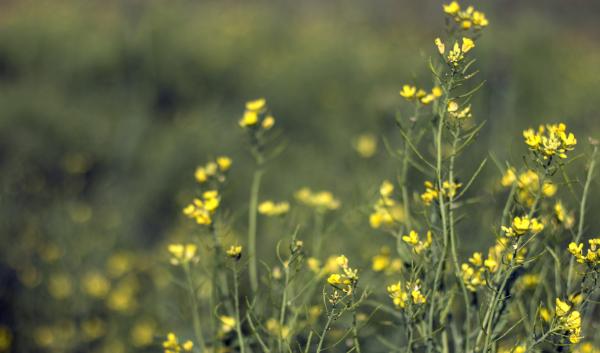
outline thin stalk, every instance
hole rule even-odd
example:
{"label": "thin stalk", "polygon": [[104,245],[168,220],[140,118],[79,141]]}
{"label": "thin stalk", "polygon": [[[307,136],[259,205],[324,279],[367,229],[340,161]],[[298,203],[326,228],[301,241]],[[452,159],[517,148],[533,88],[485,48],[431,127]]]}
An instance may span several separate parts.
{"label": "thin stalk", "polygon": [[[497,305],[499,302],[509,279],[512,274],[521,243],[521,237],[519,237],[513,251],[512,257],[500,287],[494,294],[482,322],[482,327],[486,327],[485,336],[486,334],[483,352],[487,352],[491,342],[494,318]],[[545,174],[540,178],[538,191],[528,214],[528,218],[532,217],[536,210],[541,197],[545,180]],[[478,335],[476,342],[476,349],[479,344],[484,332],[482,329]]]}
{"label": "thin stalk", "polygon": [[318,345],[316,351],[316,353],[320,353],[322,351],[322,347],[327,333],[333,320],[335,313],[335,307],[336,306],[332,307],[332,310],[328,316],[327,321],[320,337]]}
{"label": "thin stalk", "polygon": [[262,163],[262,159],[258,157],[258,167],[253,174],[250,195],[248,226],[248,246],[249,268],[249,278],[252,292],[256,293],[258,286],[258,277],[257,258],[256,245],[257,223],[257,211],[261,180],[264,172],[261,167]]}
{"label": "thin stalk", "polygon": [[[438,286],[443,274],[442,274],[448,251],[448,234],[446,216],[446,208],[444,200],[440,193],[438,198],[439,202],[439,209],[441,218],[443,234],[443,254],[439,261],[434,278],[433,291],[437,291]],[[441,193],[443,181],[442,176],[442,140],[444,125],[444,120],[445,114],[440,114],[436,139],[437,154],[436,163],[436,176],[439,192]],[[434,347],[432,343],[434,327],[433,320],[435,305],[435,298],[433,295],[428,318],[428,337],[427,352],[430,353]]]}
{"label": "thin stalk", "polygon": [[234,264],[233,269],[233,273],[234,295],[234,304],[236,319],[236,330],[241,353],[245,353],[245,344],[244,339],[241,328],[241,318],[240,314],[239,295],[238,273],[237,268],[237,264]]}
{"label": "thin stalk", "polygon": [[191,274],[189,263],[184,263],[183,266],[185,274],[188,287],[189,296],[192,309],[192,315],[194,334],[202,352],[206,352],[206,347],[204,339],[202,332],[201,324],[198,311],[198,304]]}
{"label": "thin stalk", "polygon": [[352,330],[354,347],[357,353],[361,353],[360,345],[358,337],[357,313],[357,310],[355,306],[355,292],[354,290],[352,291],[351,306],[353,307]]}
{"label": "thin stalk", "polygon": [[[465,307],[465,352],[470,352],[470,341],[469,337],[471,329],[470,323],[471,321],[471,315],[469,295],[465,284],[460,275],[461,272],[457,254],[456,237],[454,223],[454,209],[453,204],[454,196],[449,194],[449,219],[450,241],[450,245],[453,263],[454,265],[456,278],[460,285],[463,296]],[[459,134],[458,130],[455,131],[452,146],[452,154],[449,165],[449,182],[454,182],[454,168],[456,147],[458,140]]]}
{"label": "thin stalk", "polygon": [[287,305],[287,292],[288,294],[287,288],[289,284],[289,262],[284,265],[284,277],[285,277],[281,304],[279,320],[278,345],[278,352],[283,353],[282,346],[282,329],[284,325]]}
{"label": "thin stalk", "polygon": [[[575,243],[579,243],[580,240],[583,234],[583,230],[585,217],[587,198],[589,193],[589,187],[592,179],[596,161],[597,146],[594,146],[593,152],[591,158],[590,165],[588,171],[581,201],[580,206],[580,215],[578,225],[578,231],[574,240]],[[572,285],[572,277],[575,260],[575,256],[571,256],[569,264],[568,274],[567,281],[567,296],[570,293]]]}

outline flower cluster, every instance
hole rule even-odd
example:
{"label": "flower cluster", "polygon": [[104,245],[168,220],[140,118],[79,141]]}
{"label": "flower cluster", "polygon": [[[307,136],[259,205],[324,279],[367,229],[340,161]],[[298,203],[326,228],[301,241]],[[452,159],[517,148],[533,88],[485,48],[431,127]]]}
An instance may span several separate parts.
{"label": "flower cluster", "polygon": [[183,352],[188,352],[192,351],[193,347],[193,342],[189,340],[185,341],[184,343],[180,344],[176,335],[172,332],[167,334],[167,339],[163,343],[164,353],[175,353],[185,351]]}
{"label": "flower cluster", "polygon": [[444,12],[462,29],[465,30],[474,29],[479,30],[489,25],[489,23],[484,13],[479,11],[475,10],[473,6],[468,6],[465,10],[461,10],[460,5],[455,1],[453,1],[449,4],[444,4],[443,7]]}
{"label": "flower cluster", "polygon": [[370,214],[369,219],[370,226],[375,229],[378,229],[382,227],[389,227],[396,223],[404,220],[404,212],[402,208],[392,197],[394,186],[390,181],[386,180],[382,182],[379,191],[379,198],[373,207],[373,212]]}
{"label": "flower cluster", "polygon": [[342,269],[343,273],[336,273],[332,274],[327,278],[327,282],[334,287],[341,290],[348,295],[352,293],[357,283],[359,278],[357,269],[353,269],[349,267],[349,262],[346,256],[340,255],[336,260],[337,265]]}
{"label": "flower cluster", "polygon": [[573,213],[568,213],[561,201],[560,200],[555,203],[555,204],[553,208],[554,212],[555,220],[559,223],[563,225],[567,229],[568,229],[572,228],[575,222],[575,219]]}
{"label": "flower cluster", "polygon": [[469,263],[463,263],[461,266],[461,273],[462,279],[468,290],[473,292],[477,291],[477,288],[486,285],[486,271],[493,274],[498,268],[498,264],[496,251],[495,247],[491,248],[487,258],[485,260],[481,252],[475,252],[469,259]]}
{"label": "flower cluster", "polygon": [[470,104],[466,106],[461,108],[459,104],[457,102],[452,100],[448,102],[447,110],[450,117],[458,120],[462,120],[473,117],[472,116],[471,110],[471,106]]}
{"label": "flower cluster", "polygon": [[226,252],[227,256],[236,260],[238,260],[241,258],[242,254],[242,246],[238,245],[232,245]]}
{"label": "flower cluster", "polygon": [[581,315],[579,311],[575,310],[571,310],[572,306],[566,302],[562,301],[558,298],[556,300],[556,308],[555,313],[558,320],[559,327],[567,331],[568,336],[571,343],[578,343],[581,338]]}
{"label": "flower cluster", "polygon": [[387,287],[387,291],[395,306],[399,309],[403,309],[412,304],[417,305],[421,305],[426,303],[426,298],[421,291],[420,281],[418,280],[412,282],[408,281],[405,285],[400,281]]}
{"label": "flower cluster", "polygon": [[168,251],[171,255],[170,261],[172,265],[182,265],[197,260],[197,245],[192,243],[186,244],[172,244],[168,245]]}
{"label": "flower cluster", "polygon": [[[532,170],[528,170],[517,175],[516,171],[513,167],[509,167],[505,172],[501,180],[501,185],[505,187],[511,187],[515,182],[517,186],[516,197],[519,202],[529,207],[533,205],[536,196],[540,189],[540,178],[538,173]],[[541,187],[542,196],[551,197],[555,195],[557,191],[557,186],[549,181],[545,181]]]}
{"label": "flower cluster", "polygon": [[372,257],[372,270],[375,272],[380,272],[384,271],[389,274],[400,272],[403,267],[402,259],[398,258],[392,258],[390,249],[386,245],[380,249],[379,253]]}
{"label": "flower cluster", "polygon": [[340,201],[334,197],[332,193],[328,191],[324,191],[314,192],[310,189],[305,187],[297,191],[295,194],[296,199],[302,203],[306,205],[314,208],[320,211],[333,210],[338,209],[340,205]]}
{"label": "flower cluster", "polygon": [[279,216],[286,214],[290,210],[290,206],[288,202],[276,202],[268,200],[261,203],[258,207],[258,212],[261,214],[272,217]]}
{"label": "flower cluster", "polygon": [[401,239],[406,243],[410,245],[415,253],[420,254],[431,246],[432,242],[432,235],[431,230],[427,232],[425,241],[421,240],[417,232],[413,230],[411,230],[408,235],[403,235]]}
{"label": "flower cluster", "polygon": [[458,183],[447,181],[443,181],[441,192],[433,182],[429,181],[425,181],[424,184],[425,188],[425,192],[421,195],[421,199],[425,205],[430,205],[434,201],[438,199],[440,195],[445,196],[452,198],[456,196],[456,193],[459,188],[462,187],[462,183]]}
{"label": "flower cluster", "polygon": [[219,182],[225,182],[226,173],[230,168],[232,164],[232,160],[228,157],[224,156],[220,156],[213,161],[208,162],[206,165],[202,166],[196,168],[194,176],[197,182],[201,184],[207,183],[211,180],[216,180]]}
{"label": "flower cluster", "polygon": [[419,89],[415,86],[409,85],[403,85],[402,90],[398,93],[404,98],[409,101],[415,100],[425,105],[429,104],[438,98],[442,96],[443,92],[441,88],[437,86],[432,88],[431,92],[429,93],[423,89]]}
{"label": "flower cluster", "polygon": [[600,265],[600,238],[588,239],[589,246],[585,255],[583,253],[583,249],[584,243],[579,243],[571,242],[568,247],[569,252],[576,258],[577,262],[587,264],[591,266],[596,266]]}
{"label": "flower cluster", "polygon": [[531,128],[523,131],[523,135],[525,142],[536,155],[546,160],[556,155],[561,158],[567,158],[567,152],[572,151],[577,143],[577,141],[573,133],[567,133],[565,124],[563,123],[556,124],[540,125],[537,131]]}
{"label": "flower cluster", "polygon": [[444,56],[446,62],[450,65],[454,67],[458,67],[464,59],[466,54],[476,46],[473,40],[467,37],[462,37],[462,44],[459,44],[458,41],[455,41],[451,50],[450,49],[446,55],[446,46],[440,38],[435,38],[435,43],[438,49],[440,55]]}
{"label": "flower cluster", "polygon": [[260,98],[246,103],[245,111],[239,123],[242,128],[251,128],[253,129],[259,126],[263,128],[261,129],[267,130],[271,129],[275,123],[275,119],[272,115],[268,114],[268,110],[265,98]]}
{"label": "flower cluster", "polygon": [[504,233],[506,237],[516,237],[521,236],[529,232],[533,234],[536,234],[540,232],[544,229],[544,225],[539,221],[535,218],[530,218],[527,216],[520,217],[516,217],[514,218],[510,227],[502,226],[501,228]]}
{"label": "flower cluster", "polygon": [[192,202],[192,203],[186,206],[183,211],[184,215],[195,220],[198,224],[203,225],[208,225],[212,224],[212,216],[216,211],[220,204],[220,197],[217,190],[211,190],[209,191],[205,191],[202,195],[202,199],[196,197]]}

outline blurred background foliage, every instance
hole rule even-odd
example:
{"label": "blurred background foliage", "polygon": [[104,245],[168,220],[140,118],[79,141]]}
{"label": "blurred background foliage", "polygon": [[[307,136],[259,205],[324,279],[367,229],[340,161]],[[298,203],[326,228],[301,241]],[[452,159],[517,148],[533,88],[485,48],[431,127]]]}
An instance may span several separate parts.
{"label": "blurred background foliage", "polygon": [[[393,119],[410,114],[397,93],[404,82],[431,86],[426,60],[433,52],[433,39],[444,29],[440,1],[183,1],[4,1],[0,2],[0,181],[1,185],[0,342],[12,341],[12,351],[98,352],[157,351],[158,336],[175,327],[184,326],[176,288],[172,289],[164,246],[170,239],[185,239],[195,227],[181,217],[181,208],[193,192],[195,167],[223,153],[235,160],[224,201],[233,225],[231,235],[243,242],[250,178],[254,167],[243,132],[236,126],[246,100],[266,97],[287,147],[282,156],[268,166],[261,198],[292,199],[293,192],[303,186],[331,190],[343,203],[325,241],[325,254],[344,252],[365,268],[380,246],[393,244],[368,228],[368,206],[381,179],[394,177],[398,164],[384,149],[384,138],[393,149],[401,141]],[[462,166],[466,179],[491,150],[497,159],[521,165],[521,129],[540,123],[565,121],[579,139],[578,152],[589,152],[588,136],[599,136],[600,80],[599,3],[587,1],[496,1],[477,2],[492,22],[476,50],[481,79],[488,80],[474,104],[475,120],[488,122]],[[499,170],[490,162],[477,185],[477,201],[488,206],[464,227],[464,251],[490,244]],[[269,222],[262,222],[260,235],[262,258],[272,260],[276,241],[288,235]],[[358,135],[372,133],[379,142],[372,157],[363,159],[352,147]],[[411,189],[420,193],[424,176],[413,172]],[[583,175],[584,159],[578,159],[572,169],[574,180]],[[593,210],[600,206],[596,197],[592,199]]]}

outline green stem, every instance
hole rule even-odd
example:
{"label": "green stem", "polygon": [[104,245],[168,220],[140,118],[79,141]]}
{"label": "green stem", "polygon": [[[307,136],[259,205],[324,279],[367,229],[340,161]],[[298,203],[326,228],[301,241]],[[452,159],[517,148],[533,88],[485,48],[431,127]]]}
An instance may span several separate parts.
{"label": "green stem", "polygon": [[355,292],[353,289],[351,301],[351,305],[353,308],[352,328],[353,340],[354,346],[357,353],[361,353],[360,345],[358,337],[358,333],[357,314],[357,310],[355,306]]}
{"label": "green stem", "polygon": [[289,283],[289,260],[288,263],[284,265],[284,274],[285,278],[281,304],[279,321],[278,338],[278,352],[283,353],[282,346],[283,342],[282,341],[282,329],[284,325],[285,321],[286,310],[287,304],[287,290]]}
{"label": "green stem", "polygon": [[327,321],[320,337],[318,345],[316,351],[316,353],[320,353],[327,333],[333,320],[335,313],[335,305],[328,316]]}
{"label": "green stem", "polygon": [[[588,171],[581,201],[580,206],[580,215],[578,225],[578,231],[574,240],[575,243],[579,243],[580,240],[583,234],[584,221],[585,217],[587,199],[589,192],[589,187],[593,176],[593,172],[595,167],[595,159],[598,148],[595,145],[594,147]],[[571,256],[569,264],[568,274],[567,281],[567,295],[569,295],[572,288],[572,277],[575,260],[575,256]]]}
{"label": "green stem", "polygon": [[244,339],[241,328],[240,306],[239,303],[239,290],[238,277],[237,264],[234,264],[233,271],[234,277],[233,275],[234,289],[234,301],[236,320],[236,330],[237,334],[241,353],[245,353],[245,344]]}
{"label": "green stem", "polygon": [[[514,270],[516,260],[522,239],[519,237],[513,251],[512,257],[500,286],[493,296],[487,311],[482,322],[482,327],[486,327],[485,334],[485,343],[483,352],[488,352],[488,349],[491,342],[494,318],[497,305],[500,301],[507,283]],[[534,214],[541,197],[545,180],[545,173],[539,180],[538,191],[528,214],[528,218],[531,218]],[[484,331],[482,330],[479,334],[476,341],[476,350],[482,338]]]}
{"label": "green stem", "polygon": [[256,245],[257,223],[257,211],[259,194],[262,176],[264,172],[261,167],[262,162],[259,157],[259,168],[255,171],[253,175],[250,195],[248,227],[248,246],[249,268],[249,274],[251,289],[253,293],[256,293],[258,286],[258,277],[257,258]]}
{"label": "green stem", "polygon": [[[450,245],[453,263],[454,265],[456,278],[460,285],[463,296],[465,307],[465,352],[470,352],[470,339],[469,339],[471,328],[470,324],[471,318],[470,301],[468,291],[464,282],[461,277],[461,269],[458,261],[456,239],[454,223],[454,208],[453,204],[454,196],[449,194],[449,218],[450,240]],[[456,147],[458,140],[459,134],[458,129],[454,133],[454,137],[452,145],[452,154],[449,165],[449,182],[454,182],[454,166],[456,154]]]}
{"label": "green stem", "polygon": [[189,263],[184,263],[183,266],[186,277],[188,288],[189,296],[191,304],[192,310],[192,316],[194,333],[201,350],[201,352],[205,352],[206,350],[205,342],[203,337],[201,325],[199,316],[198,311],[198,304],[191,274]]}

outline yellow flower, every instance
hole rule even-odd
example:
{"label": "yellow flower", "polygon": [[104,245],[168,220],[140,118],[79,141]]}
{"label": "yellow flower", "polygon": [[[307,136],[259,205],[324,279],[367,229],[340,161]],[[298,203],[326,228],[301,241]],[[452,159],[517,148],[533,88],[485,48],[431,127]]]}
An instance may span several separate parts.
{"label": "yellow flower", "polygon": [[244,113],[241,120],[239,121],[239,125],[242,127],[255,126],[258,122],[258,113],[255,111],[246,110]]}
{"label": "yellow flower", "polygon": [[398,282],[387,287],[387,291],[395,306],[399,309],[403,309],[410,305],[421,305],[426,303],[426,297],[422,293],[420,287],[420,283],[418,280],[414,282],[408,282],[403,286],[402,282]]}
{"label": "yellow flower", "polygon": [[433,201],[438,199],[439,195],[439,193],[437,189],[432,182],[428,181],[427,180],[424,184],[425,188],[425,193],[421,194],[421,198],[424,204],[426,205],[430,205]]}
{"label": "yellow flower", "polygon": [[354,142],[353,146],[356,151],[361,157],[366,158],[370,158],[376,153],[377,149],[377,139],[374,134],[366,133],[367,134],[362,134],[357,137]]}
{"label": "yellow flower", "polygon": [[232,161],[229,157],[223,156],[217,158],[216,162],[218,165],[220,170],[224,172],[230,169],[232,162]]}
{"label": "yellow flower", "polygon": [[203,225],[208,225],[212,223],[212,216],[220,205],[220,198],[218,192],[214,190],[203,192],[202,199],[195,198],[193,202],[184,208],[183,213],[188,217],[196,220],[197,223]]}
{"label": "yellow flower", "polygon": [[515,217],[510,228],[508,227],[502,226],[502,229],[507,237],[519,236],[523,235],[528,232],[535,234],[540,232],[544,229],[544,225],[535,218],[530,219],[527,215],[522,217]]}
{"label": "yellow flower", "polygon": [[183,343],[184,344],[179,344],[178,337],[173,333],[171,332],[167,334],[167,339],[163,343],[164,353],[175,353],[183,351],[192,351],[193,347],[193,343],[189,340]]}
{"label": "yellow flower", "polygon": [[327,282],[331,285],[336,288],[342,289],[344,293],[349,294],[353,291],[355,286],[359,279],[358,274],[358,270],[350,268],[348,259],[343,255],[341,255],[335,258],[336,265],[342,268],[342,273],[336,273],[332,274],[328,277]]}
{"label": "yellow flower", "polygon": [[340,201],[335,198],[331,192],[327,191],[313,192],[308,188],[302,188],[295,193],[296,199],[307,206],[315,208],[318,211],[323,212],[327,210],[334,210],[338,209],[340,205]]}
{"label": "yellow flower", "polygon": [[419,254],[430,247],[432,243],[432,235],[431,231],[427,231],[426,239],[425,241],[421,241],[417,232],[413,230],[407,235],[403,235],[401,239],[408,244],[412,246],[413,250],[416,254]]}
{"label": "yellow flower", "polygon": [[307,265],[310,270],[315,273],[319,273],[321,270],[320,264],[321,266],[321,264],[319,260],[313,257],[311,257],[307,259]]}
{"label": "yellow flower", "polygon": [[230,257],[235,259],[238,260],[241,258],[242,254],[242,246],[238,245],[236,246],[232,245],[226,252],[226,254]]}
{"label": "yellow flower", "polygon": [[450,4],[445,4],[443,5],[443,9],[446,14],[453,15],[457,14],[460,10],[460,6],[459,5],[456,1],[452,1]]}
{"label": "yellow flower", "polygon": [[405,98],[407,99],[411,99],[414,97],[415,97],[417,90],[415,86],[405,85],[403,85],[401,92],[400,90],[400,95]]}
{"label": "yellow flower", "polygon": [[507,169],[502,177],[501,181],[501,185],[505,187],[508,187],[512,185],[516,180],[517,179],[516,174],[516,170],[512,167],[511,167]]}
{"label": "yellow flower", "polygon": [[266,101],[264,98],[260,98],[255,100],[249,101],[246,104],[246,110],[250,111],[254,111],[256,112],[261,110],[265,108],[266,106]]}
{"label": "yellow flower", "polygon": [[273,116],[269,115],[265,117],[265,118],[262,122],[262,128],[266,130],[268,130],[272,128],[275,124],[275,119]]}
{"label": "yellow flower", "polygon": [[172,244],[168,245],[168,250],[172,257],[170,261],[172,265],[180,265],[189,263],[196,260],[197,250],[197,245],[190,243],[186,244]]}
{"label": "yellow flower", "polygon": [[290,207],[289,202],[282,202],[276,203],[272,201],[268,200],[261,203],[258,207],[258,213],[268,216],[280,216],[285,214],[289,211]]}
{"label": "yellow flower", "polygon": [[234,317],[222,315],[222,316],[218,317],[221,322],[221,330],[223,333],[227,333],[233,330],[236,326],[236,320]]}
{"label": "yellow flower", "polygon": [[562,317],[566,315],[571,309],[571,306],[566,302],[562,301],[558,298],[556,298],[556,316],[558,317]]}
{"label": "yellow flower", "polygon": [[389,254],[376,254],[372,259],[372,270],[376,272],[380,272],[383,271],[389,267],[390,263],[390,259]]}
{"label": "yellow flower", "polygon": [[475,47],[475,44],[473,40],[467,37],[463,37],[462,40],[461,52],[466,53],[468,52]]}
{"label": "yellow flower", "polygon": [[482,266],[483,264],[483,260],[482,253],[480,252],[476,252],[469,258],[469,262],[472,264],[476,266]]}
{"label": "yellow flower", "polygon": [[445,45],[440,38],[436,38],[434,42],[437,48],[440,55],[444,55],[445,51]]}
{"label": "yellow flower", "polygon": [[90,271],[85,274],[81,280],[82,289],[89,295],[96,298],[101,298],[105,297],[108,293],[110,289],[111,285],[110,281],[99,271]]}
{"label": "yellow flower", "polygon": [[567,158],[567,152],[573,150],[577,142],[575,136],[571,133],[566,133],[566,125],[563,123],[556,124],[540,125],[537,131],[534,131],[531,127],[523,132],[524,142],[529,146],[529,149],[544,160],[551,158],[556,155],[560,158]]}

